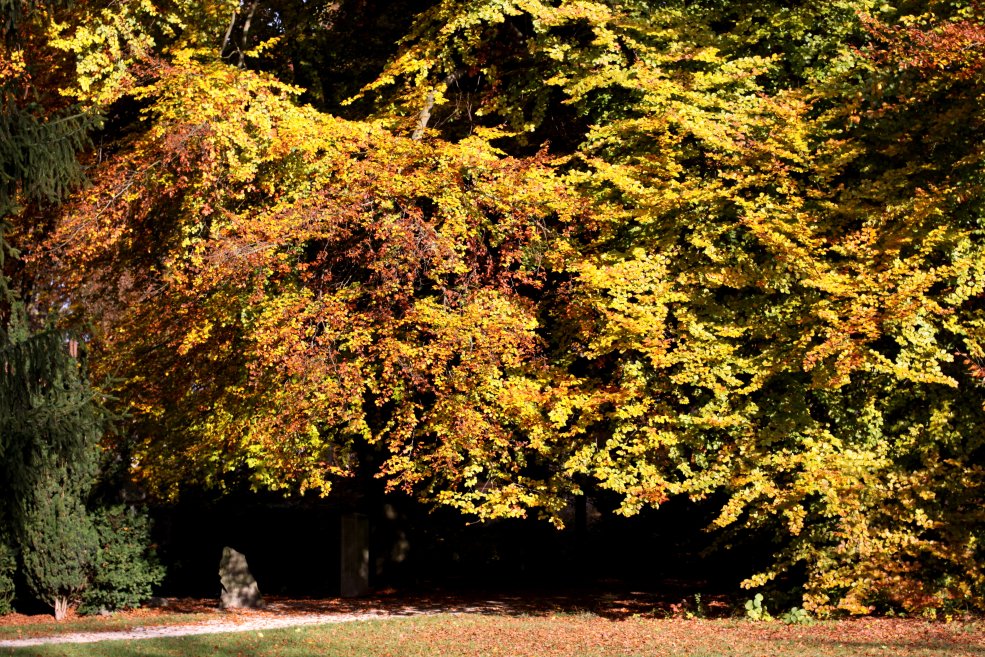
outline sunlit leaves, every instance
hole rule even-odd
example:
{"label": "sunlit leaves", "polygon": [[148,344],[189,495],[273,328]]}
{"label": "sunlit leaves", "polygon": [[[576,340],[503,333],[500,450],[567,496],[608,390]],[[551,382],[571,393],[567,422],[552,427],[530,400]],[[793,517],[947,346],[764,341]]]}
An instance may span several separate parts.
{"label": "sunlit leaves", "polygon": [[[123,157],[99,166],[92,186],[69,208],[50,242],[80,286],[77,298],[107,320],[101,336],[108,353],[103,372],[127,372],[119,393],[147,418],[169,418],[163,434],[154,422],[140,427],[139,469],[147,480],[165,489],[193,476],[208,480],[245,465],[258,485],[328,491],[331,475],[346,475],[356,466],[351,441],[385,442],[392,457],[383,468],[393,486],[452,480],[448,490],[464,488],[478,507],[527,509],[536,494],[517,487],[518,456],[543,424],[543,365],[533,293],[542,283],[550,237],[544,222],[569,213],[563,188],[536,158],[523,162],[502,157],[480,140],[431,145],[393,137],[374,125],[344,122],[292,103],[293,89],[268,78],[209,61],[201,52],[176,52],[160,78],[134,92],[151,103],[145,114],[150,125]],[[132,271],[134,249],[143,251],[151,266]],[[544,473],[532,475],[529,487],[544,488]],[[91,282],[116,279],[111,292]],[[556,497],[543,496],[542,504],[557,506]],[[90,239],[72,240],[82,230]]]}
{"label": "sunlit leaves", "polygon": [[[300,104],[286,64],[261,74],[230,65],[216,50],[232,5],[179,3],[152,29],[163,9],[143,1],[116,12],[90,11],[91,25],[56,25],[56,45],[77,55],[77,79],[64,91],[94,103],[133,103],[142,117],[91,159],[92,183],[60,213],[35,264],[58,273],[50,294],[95,319],[96,366],[131,412],[137,475],[165,494],[190,481],[216,484],[241,475],[257,486],[322,491],[365,464],[387,483],[485,519],[542,513],[558,523],[573,495],[606,491],[627,515],[677,496],[724,500],[713,529],[772,532],[781,538],[772,565],[745,582],[760,587],[802,571],[806,606],[815,611],[864,613],[878,604],[917,609],[958,600],[982,602],[982,387],[984,350],[982,26],[971,5],[893,8],[867,1],[822,3],[662,3],[486,0],[436,3],[410,25],[397,54],[362,94],[376,105],[373,120],[345,121]],[[22,68],[13,58],[2,74]]]}

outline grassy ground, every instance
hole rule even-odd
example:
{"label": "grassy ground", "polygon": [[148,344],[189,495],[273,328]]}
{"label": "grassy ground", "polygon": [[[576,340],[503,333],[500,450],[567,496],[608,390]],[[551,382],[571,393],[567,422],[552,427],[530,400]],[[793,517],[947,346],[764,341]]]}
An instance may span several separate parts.
{"label": "grassy ground", "polygon": [[225,617],[220,612],[206,613],[140,614],[129,614],[121,612],[108,617],[96,616],[77,617],[63,622],[56,622],[53,617],[36,616],[28,620],[20,619],[17,623],[0,624],[0,639],[14,639],[47,636],[83,632],[117,631],[146,626],[192,624]]}
{"label": "grassy ground", "polygon": [[617,657],[640,656],[667,657],[985,657],[985,628],[979,623],[949,624],[904,620],[867,620],[834,622],[800,626],[732,620],[699,620],[631,618],[617,621],[590,614],[522,616],[479,614],[471,615],[444,615],[359,622],[270,631],[135,641],[124,641],[0,650],[0,655],[51,657],[521,657]]}

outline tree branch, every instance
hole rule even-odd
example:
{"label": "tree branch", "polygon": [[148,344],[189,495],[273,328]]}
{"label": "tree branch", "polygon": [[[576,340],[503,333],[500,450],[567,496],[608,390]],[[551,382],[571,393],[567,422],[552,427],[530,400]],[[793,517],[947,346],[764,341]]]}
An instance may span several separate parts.
{"label": "tree branch", "polygon": [[[422,138],[431,117],[431,112],[435,103],[435,90],[433,89],[428,92],[425,101],[425,105],[419,114],[417,125],[411,137],[412,140],[418,141]],[[445,89],[455,82],[461,73],[459,69],[448,74],[444,81]]]}

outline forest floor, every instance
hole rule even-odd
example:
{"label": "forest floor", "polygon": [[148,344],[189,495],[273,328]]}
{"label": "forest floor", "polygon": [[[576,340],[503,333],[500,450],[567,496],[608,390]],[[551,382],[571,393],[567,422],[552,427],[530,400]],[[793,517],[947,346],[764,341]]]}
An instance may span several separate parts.
{"label": "forest floor", "polygon": [[167,599],[162,607],[100,617],[74,618],[59,624],[39,617],[12,615],[0,618],[0,655],[37,655],[43,657],[142,655],[160,657],[187,655],[277,657],[294,655],[372,657],[470,657],[534,655],[544,657],[651,655],[655,657],[785,656],[985,657],[985,624],[979,618],[948,622],[896,618],[839,620],[803,625],[752,621],[727,615],[716,600],[708,601],[699,612],[719,618],[698,618],[693,602],[667,603],[642,594],[577,597],[524,595],[484,599],[467,596],[380,596],[376,598],[308,600],[269,598],[264,610],[219,612],[215,600]]}

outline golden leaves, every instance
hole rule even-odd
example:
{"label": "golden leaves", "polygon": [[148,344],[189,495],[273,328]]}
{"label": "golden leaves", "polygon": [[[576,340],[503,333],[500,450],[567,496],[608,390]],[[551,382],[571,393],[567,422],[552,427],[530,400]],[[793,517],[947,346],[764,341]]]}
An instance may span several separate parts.
{"label": "golden leaves", "polygon": [[[118,392],[139,416],[141,473],[166,489],[182,477],[211,482],[244,468],[258,485],[328,492],[333,479],[358,470],[360,454],[382,451],[385,482],[484,518],[522,516],[536,508],[557,521],[571,496],[599,489],[614,493],[627,516],[678,495],[725,498],[714,527],[764,529],[783,535],[786,547],[746,586],[762,586],[798,563],[807,566],[806,605],[818,611],[864,613],[876,597],[896,595],[912,607],[980,583],[968,527],[980,527],[981,492],[981,393],[972,380],[985,350],[985,256],[981,223],[981,93],[976,50],[981,30],[952,20],[940,29],[869,34],[887,52],[847,51],[862,35],[851,4],[786,10],[775,18],[754,7],[731,29],[707,23],[714,11],[687,4],[648,7],[584,1],[487,0],[437,3],[414,24],[390,65],[364,92],[381,94],[377,121],[345,121],[297,104],[302,91],[265,74],[229,67],[202,43],[232,5],[208,2],[167,53],[156,53],[143,21],[159,9],[144,1],[58,36],[58,45],[80,55],[75,95],[100,103],[128,94],[143,103],[143,125],[117,140],[92,167],[93,185],[60,212],[48,250],[66,297],[99,317],[100,373],[124,376]],[[833,54],[831,63],[753,54],[775,38],[805,56]],[[935,592],[917,581],[923,561],[956,578]],[[424,107],[436,117],[425,140],[400,136]],[[550,134],[563,158],[527,144]],[[827,38],[815,34],[813,17],[835,27]],[[173,19],[184,22],[194,7],[180,2]],[[934,62],[962,70],[954,80]]]}

